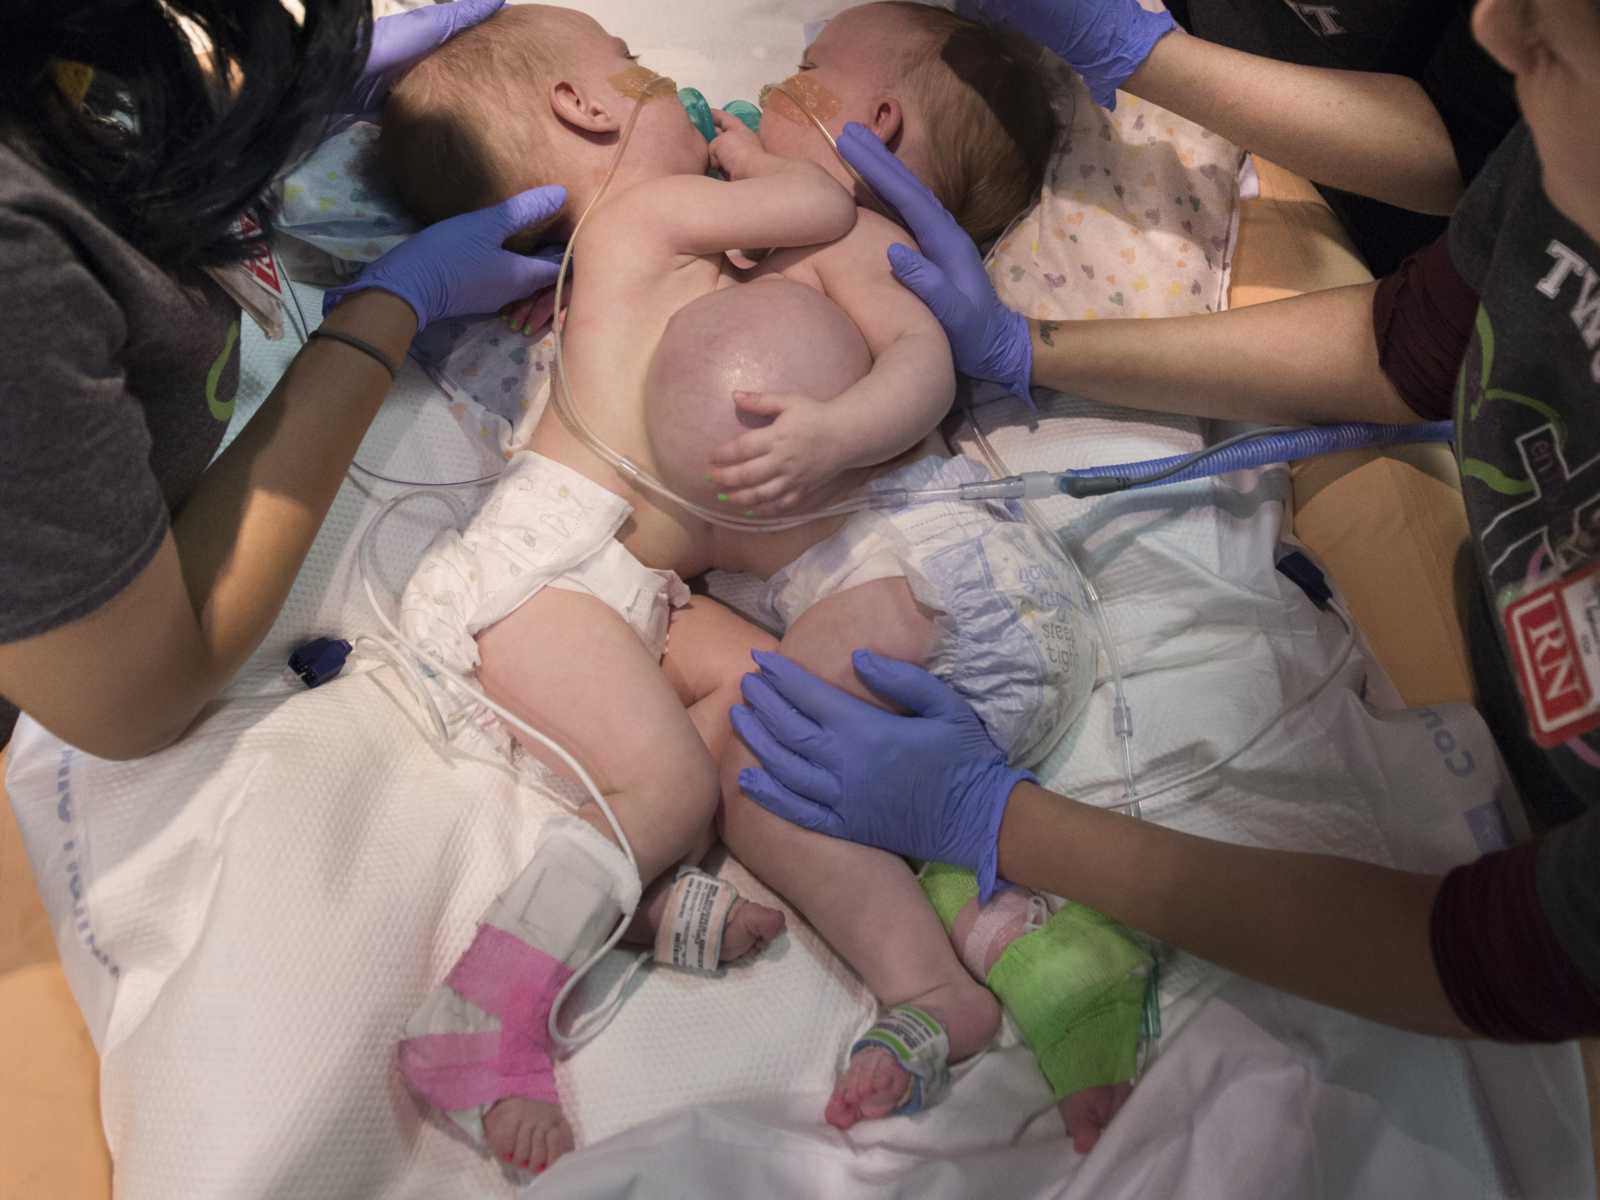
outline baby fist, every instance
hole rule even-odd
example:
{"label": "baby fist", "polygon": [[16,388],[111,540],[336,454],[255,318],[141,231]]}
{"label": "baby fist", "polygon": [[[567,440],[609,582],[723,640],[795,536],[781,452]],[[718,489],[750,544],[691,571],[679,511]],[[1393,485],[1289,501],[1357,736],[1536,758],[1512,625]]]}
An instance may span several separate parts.
{"label": "baby fist", "polygon": [[756,173],[756,162],[767,157],[767,153],[761,145],[758,136],[739,120],[720,110],[713,110],[712,118],[719,135],[710,143],[709,151],[711,164],[721,170],[730,181],[747,178]]}

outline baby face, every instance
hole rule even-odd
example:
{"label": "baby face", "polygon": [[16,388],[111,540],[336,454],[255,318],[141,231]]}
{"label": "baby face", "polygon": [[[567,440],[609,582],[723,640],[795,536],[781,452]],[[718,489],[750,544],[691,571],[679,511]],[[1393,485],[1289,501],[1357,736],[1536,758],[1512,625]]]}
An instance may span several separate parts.
{"label": "baby face", "polygon": [[[540,10],[522,20],[528,36],[542,36],[545,48],[561,62],[559,77],[579,87],[585,96],[606,107],[623,127],[639,106],[638,118],[626,151],[630,173],[665,174],[704,174],[708,165],[708,146],[677,101],[675,82],[644,66],[623,39],[608,32],[590,16],[577,10],[551,6],[515,5],[502,10],[502,17]],[[513,27],[513,34],[522,34],[524,29]]]}
{"label": "baby face", "polygon": [[1518,102],[1540,156],[1545,191],[1553,204],[1594,239],[1600,240],[1600,140],[1592,114],[1600,103],[1600,8],[1591,0],[1480,0],[1473,13],[1473,29],[1480,44],[1514,76]]}
{"label": "baby face", "polygon": [[892,7],[871,4],[848,10],[831,20],[804,54],[798,71],[766,94],[760,136],[765,149],[781,157],[812,160],[849,182],[834,152],[806,114],[813,116],[836,138],[849,120],[871,126],[878,107],[894,89],[895,75],[892,65],[899,55],[907,27],[904,15]]}

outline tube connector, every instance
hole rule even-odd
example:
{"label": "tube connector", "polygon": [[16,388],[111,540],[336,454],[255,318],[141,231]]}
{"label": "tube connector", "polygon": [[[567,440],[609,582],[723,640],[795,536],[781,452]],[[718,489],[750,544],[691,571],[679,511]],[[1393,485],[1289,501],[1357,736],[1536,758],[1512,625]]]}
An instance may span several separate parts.
{"label": "tube connector", "polygon": [[1125,740],[1131,738],[1133,733],[1133,722],[1130,708],[1126,701],[1119,698],[1113,704],[1113,731],[1116,736]]}
{"label": "tube connector", "polygon": [[996,479],[966,483],[959,486],[957,498],[963,501],[1004,500],[1034,500],[1047,498],[1058,494],[1057,477],[1053,472],[1035,471]]}
{"label": "tube connector", "polygon": [[1134,482],[1126,476],[1108,475],[1089,476],[1067,471],[1053,478],[1053,483],[1061,493],[1074,498],[1086,498],[1107,495],[1127,489]]}

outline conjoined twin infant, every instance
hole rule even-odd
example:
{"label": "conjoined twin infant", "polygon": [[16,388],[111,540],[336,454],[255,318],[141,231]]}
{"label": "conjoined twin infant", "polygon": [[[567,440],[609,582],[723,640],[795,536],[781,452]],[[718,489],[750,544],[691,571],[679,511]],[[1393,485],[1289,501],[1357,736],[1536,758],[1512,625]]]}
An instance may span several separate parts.
{"label": "conjoined twin infant", "polygon": [[[836,1127],[922,1108],[948,1087],[948,1066],[992,1041],[1004,998],[1050,1081],[1068,1130],[1085,1150],[1126,1095],[1144,990],[1144,954],[1098,916],[1071,904],[1051,917],[1036,899],[1004,886],[983,904],[975,877],[808,832],[770,815],[739,792],[737,771],[755,762],[727,721],[752,651],[779,650],[831,682],[875,703],[850,665],[857,646],[925,665],[965,694],[1015,764],[1038,762],[1080,712],[1094,680],[1094,652],[1076,613],[1067,566],[1036,529],[998,505],[925,504],[810,521],[780,532],[723,528],[636,486],[574,433],[550,404],[468,528],[435,539],[401,598],[401,625],[441,670],[475,676],[486,694],[569,748],[604,793],[634,852],[635,870],[593,804],[545,826],[534,859],[483,916],[471,946],[407,1025],[399,1062],[412,1087],[505,1161],[537,1171],[574,1145],[556,1090],[546,1023],[557,992],[636,904],[629,936],[667,964],[703,972],[756,951],[783,931],[784,917],[696,868],[718,831],[733,854],[796,908],[863,978],[885,1010],[855,1043],[824,1114]],[[1038,194],[1056,132],[1038,52],[1031,44],[918,3],[882,2],[847,10],[824,27],[795,75],[769,92],[758,135],[721,112],[709,146],[665,82],[584,13],[550,6],[511,6],[426,59],[396,87],[384,116],[381,155],[403,201],[428,221],[494,203],[540,182],[566,185],[565,210],[523,240],[568,239],[615,164],[615,174],[574,242],[571,302],[562,324],[569,397],[601,440],[694,503],[744,513],[812,512],[862,488],[952,485],[985,476],[932,438],[955,396],[950,350],[937,320],[891,276],[886,253],[906,232],[869,206],[828,142],[853,120],[896,151],[977,239],[993,237]],[[758,574],[782,643],[682,583],[714,568]],[[457,734],[566,769],[535,742],[520,745],[487,709],[462,705],[451,716]],[[619,138],[638,105],[636,125],[619,160]]]}

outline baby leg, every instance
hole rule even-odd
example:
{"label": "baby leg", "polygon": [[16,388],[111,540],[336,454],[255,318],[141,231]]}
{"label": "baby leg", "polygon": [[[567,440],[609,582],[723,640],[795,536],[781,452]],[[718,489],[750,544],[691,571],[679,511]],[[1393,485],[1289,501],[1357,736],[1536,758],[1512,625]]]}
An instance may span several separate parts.
{"label": "baby leg", "polygon": [[[737,784],[738,770],[756,762],[743,743],[732,739],[722,761],[724,839],[735,854],[761,878],[791,901],[844,959],[858,971],[879,1001],[890,1006],[910,1004],[932,1016],[945,1028],[952,1059],[966,1058],[988,1044],[998,1025],[998,1007],[993,997],[973,980],[956,957],[940,923],[903,860],[879,850],[803,830],[772,815],[744,797]],[[876,700],[858,681],[851,666],[851,653],[857,646],[916,662],[925,658],[932,633],[929,618],[919,609],[903,579],[886,579],[845,590],[814,605],[792,624],[779,649],[821,677],[865,699]],[[894,1112],[908,1094],[914,1080],[886,1050],[871,1046],[854,1055],[827,1108],[826,1118],[840,1129]]]}
{"label": "baby leg", "polygon": [[[719,759],[732,735],[727,710],[740,701],[739,680],[750,667],[751,649],[776,650],[778,640],[710,597],[697,595],[671,614],[668,645],[661,666],[714,760]],[[758,951],[784,931],[785,917],[781,910],[740,899],[730,911],[721,944],[721,960],[728,963]],[[665,875],[646,891],[627,940],[653,945],[673,889],[673,878]],[[716,841],[716,832],[709,821],[685,863],[698,864]]]}
{"label": "baby leg", "polygon": [[921,882],[969,971],[992,988],[1015,1019],[1051,1087],[1065,1128],[1079,1153],[1087,1153],[1130,1094],[1148,987],[1149,958],[1113,923],[1082,905],[1070,905],[1050,917],[1042,899],[1018,888],[1003,888],[985,906],[978,902],[976,880],[971,870],[930,863]]}
{"label": "baby leg", "polygon": [[[585,903],[568,902],[563,884],[585,897],[619,889],[603,882],[625,874],[636,898],[639,879],[647,881],[686,858],[711,819],[717,799],[716,767],[658,662],[612,608],[587,594],[547,587],[479,637],[481,684],[488,695],[564,746],[592,777],[625,833],[638,863],[636,879],[617,849],[614,831],[592,802],[578,813],[601,838],[578,827],[543,860],[546,846],[488,914],[471,949],[408,1025],[400,1061],[415,1086],[472,1132],[479,1129],[497,1157],[539,1171],[572,1146],[572,1133],[557,1103],[545,1027],[556,990],[608,935],[624,904],[587,904],[602,915],[584,918]],[[541,744],[526,738],[527,750],[564,774],[568,769]],[[507,1057],[517,1060],[516,1080],[500,1089]],[[562,921],[570,907],[579,917]]]}

